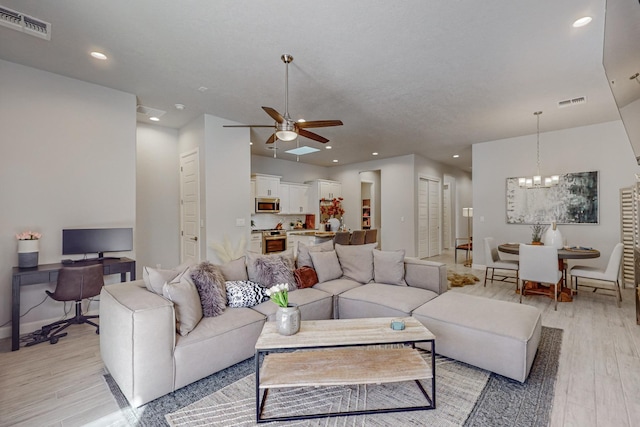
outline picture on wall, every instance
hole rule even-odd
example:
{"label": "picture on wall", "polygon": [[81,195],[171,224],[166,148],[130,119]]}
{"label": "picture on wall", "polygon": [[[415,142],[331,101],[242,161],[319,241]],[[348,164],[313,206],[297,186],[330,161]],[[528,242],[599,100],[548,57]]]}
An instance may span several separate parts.
{"label": "picture on wall", "polygon": [[570,173],[559,176],[559,182],[555,185],[548,187],[536,187],[532,188],[520,187],[518,177],[506,179],[506,215],[508,224],[524,224],[547,223],[555,221],[559,224],[599,224],[599,180],[597,171],[588,172]]}

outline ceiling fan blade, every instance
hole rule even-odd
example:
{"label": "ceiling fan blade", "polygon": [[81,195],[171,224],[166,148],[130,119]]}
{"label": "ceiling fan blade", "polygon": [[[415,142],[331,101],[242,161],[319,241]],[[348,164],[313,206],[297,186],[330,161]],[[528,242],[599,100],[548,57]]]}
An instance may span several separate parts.
{"label": "ceiling fan blade", "polygon": [[271,117],[277,122],[279,123],[283,123],[284,119],[284,117],[274,109],[270,107],[264,107],[263,105],[262,109]]}
{"label": "ceiling fan blade", "polygon": [[272,128],[275,126],[271,125],[223,125],[223,127],[261,127]]}
{"label": "ceiling fan blade", "polygon": [[343,125],[343,122],[339,120],[321,120],[319,121],[315,121],[299,122],[295,124],[300,128],[311,128],[326,127],[339,126]]}
{"label": "ceiling fan blade", "polygon": [[298,132],[299,136],[303,136],[310,139],[323,143],[325,143],[329,142],[329,140],[319,135],[304,129],[298,129]]}
{"label": "ceiling fan blade", "polygon": [[267,139],[266,144],[273,144],[275,142],[276,138],[276,137],[275,133],[272,133],[268,140]]}

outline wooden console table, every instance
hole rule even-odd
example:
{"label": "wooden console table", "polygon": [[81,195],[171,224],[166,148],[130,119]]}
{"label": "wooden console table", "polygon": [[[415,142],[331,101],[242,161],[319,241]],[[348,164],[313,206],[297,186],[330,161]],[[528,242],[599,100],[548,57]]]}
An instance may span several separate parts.
{"label": "wooden console table", "polygon": [[104,275],[120,274],[122,283],[126,281],[126,273],[129,273],[129,280],[135,280],[136,274],[136,264],[135,260],[123,257],[110,259],[97,260],[77,261],[68,265],[59,263],[38,265],[32,268],[25,268],[13,267],[12,276],[12,351],[19,350],[20,318],[20,287],[24,286],[47,283],[56,282],[59,270],[63,267],[80,267],[99,263],[103,265]]}
{"label": "wooden console table", "polygon": [[[291,336],[283,336],[277,333],[275,322],[267,322],[256,344],[255,366],[256,384],[256,418],[258,423],[273,421],[287,421],[314,418],[435,409],[436,402],[435,365],[435,336],[415,318],[402,318],[405,323],[405,330],[399,331],[390,329],[391,318],[346,319],[303,321],[299,332]],[[310,387],[362,384],[376,384],[414,380],[426,400],[427,405],[417,406],[298,415],[289,415],[267,418],[262,417],[269,388]],[[417,342],[431,343],[431,367],[414,347]],[[401,347],[364,349],[360,347],[381,344],[405,344]],[[431,397],[424,388],[420,380],[431,380]],[[260,369],[260,354],[265,354],[264,361]],[[295,350],[290,352],[269,353],[276,350]],[[328,371],[327,366],[333,367]]]}

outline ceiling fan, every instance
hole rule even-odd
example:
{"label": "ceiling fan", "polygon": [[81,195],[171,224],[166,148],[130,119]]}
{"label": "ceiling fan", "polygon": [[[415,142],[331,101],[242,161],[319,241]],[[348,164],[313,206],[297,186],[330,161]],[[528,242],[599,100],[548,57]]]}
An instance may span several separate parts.
{"label": "ceiling fan", "polygon": [[275,128],[274,132],[266,142],[268,144],[274,143],[278,139],[284,141],[292,141],[301,136],[323,143],[329,142],[329,140],[315,133],[305,130],[309,128],[330,127],[343,125],[343,122],[339,120],[326,120],[297,122],[291,119],[288,110],[288,64],[293,61],[293,57],[288,54],[284,54],[280,57],[285,64],[285,112],[283,116],[273,108],[263,106],[262,109],[275,121],[275,125],[223,125],[223,127],[268,127]]}

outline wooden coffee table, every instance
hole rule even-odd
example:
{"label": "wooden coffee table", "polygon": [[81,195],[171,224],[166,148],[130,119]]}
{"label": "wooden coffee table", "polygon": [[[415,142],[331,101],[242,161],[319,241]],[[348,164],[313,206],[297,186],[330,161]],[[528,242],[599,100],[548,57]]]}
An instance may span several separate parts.
{"label": "wooden coffee table", "polygon": [[[401,318],[405,323],[405,329],[401,331],[390,329],[390,322],[396,318],[339,319],[301,322],[300,332],[291,336],[283,336],[278,333],[274,322],[266,322],[255,347],[256,403],[256,422],[283,421],[327,417],[435,409],[436,403],[435,366],[435,336],[415,318]],[[267,418],[262,417],[268,394],[270,388],[310,387],[389,383],[414,380],[428,403],[423,406],[418,406],[298,415],[289,415]],[[431,343],[431,367],[415,348],[415,342]],[[431,380],[431,396],[425,389],[420,380]],[[391,348],[362,348],[366,346],[402,344]],[[264,354],[264,360],[260,368],[260,354]]]}

